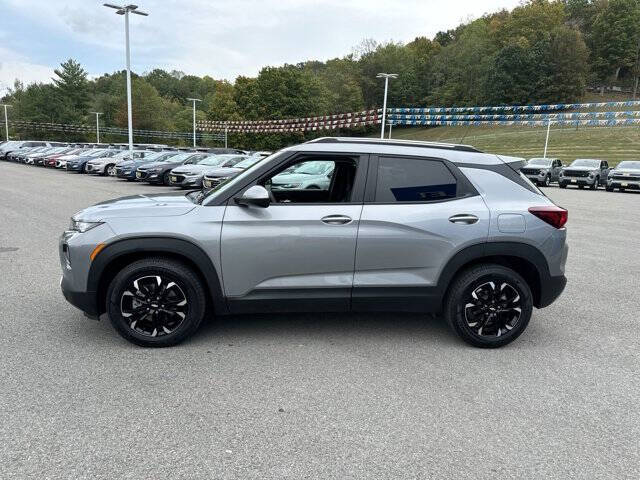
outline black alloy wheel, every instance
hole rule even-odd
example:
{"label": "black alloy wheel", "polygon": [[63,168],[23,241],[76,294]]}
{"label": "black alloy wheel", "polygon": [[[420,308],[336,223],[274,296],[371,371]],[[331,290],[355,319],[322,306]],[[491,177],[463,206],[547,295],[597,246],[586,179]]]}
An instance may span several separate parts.
{"label": "black alloy wheel", "polygon": [[189,308],[188,302],[184,292],[177,283],[165,276],[157,275],[149,275],[129,280],[127,289],[122,292],[120,302],[120,313],[127,320],[129,328],[142,335],[153,337],[170,334],[178,328],[185,319]]}
{"label": "black alloy wheel", "polygon": [[495,348],[508,344],[517,338],[527,328],[533,309],[533,297],[529,285],[518,273],[507,267],[491,264],[483,264],[472,267],[458,275],[452,283],[446,298],[444,306],[445,317],[452,329],[466,342],[476,347]]}
{"label": "black alloy wheel", "polygon": [[109,286],[107,293],[107,312],[113,326],[122,337],[135,344],[148,347],[163,347],[175,345],[192,335],[198,328],[204,318],[206,303],[206,294],[202,280],[190,267],[178,261],[157,257],[153,257],[135,261],[121,270],[115,277]]}

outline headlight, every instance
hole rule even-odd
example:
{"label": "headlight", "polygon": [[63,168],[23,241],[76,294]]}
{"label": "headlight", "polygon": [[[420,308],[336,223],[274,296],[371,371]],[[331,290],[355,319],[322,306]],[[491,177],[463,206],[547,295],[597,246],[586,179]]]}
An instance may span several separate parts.
{"label": "headlight", "polygon": [[151,172],[156,173],[162,171],[162,167],[157,167],[155,168],[149,169],[148,172]]}
{"label": "headlight", "polygon": [[591,178],[595,176],[595,173],[594,172],[590,172],[589,175],[590,179]]}
{"label": "headlight", "polygon": [[290,183],[282,185],[282,188],[296,188],[300,187],[301,183]]}
{"label": "headlight", "polygon": [[609,171],[608,176],[610,178],[612,178],[614,174],[614,173],[613,171]]}
{"label": "headlight", "polygon": [[564,172],[561,170],[559,174],[560,177],[564,175]]}
{"label": "headlight", "polygon": [[539,174],[544,175],[548,174],[547,173],[547,169],[541,169],[539,173]]}
{"label": "headlight", "polygon": [[83,233],[96,227],[105,222],[90,222],[74,219],[72,216],[71,221],[69,228],[70,231],[75,231]]}

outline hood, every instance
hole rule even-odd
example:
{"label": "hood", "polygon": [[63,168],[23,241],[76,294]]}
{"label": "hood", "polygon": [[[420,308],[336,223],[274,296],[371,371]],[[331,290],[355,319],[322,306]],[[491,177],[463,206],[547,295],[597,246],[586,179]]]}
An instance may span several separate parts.
{"label": "hood", "polygon": [[145,170],[151,169],[159,167],[170,167],[173,165],[180,165],[183,163],[181,162],[173,162],[166,160],[168,161],[151,162],[144,164],[142,169]]}
{"label": "hood", "polygon": [[623,175],[628,174],[631,176],[640,176],[640,169],[626,168],[616,168],[609,171],[614,174],[621,174]]}
{"label": "hood", "polygon": [[566,170],[573,171],[584,171],[588,172],[595,171],[599,170],[599,167],[593,167],[573,166],[567,166],[563,168],[563,171],[568,171]]}
{"label": "hood", "polygon": [[195,208],[195,204],[190,201],[184,193],[178,192],[174,194],[168,193],[129,196],[103,202],[82,210],[74,215],[75,218],[87,221],[104,221],[110,218],[135,217],[150,217],[173,216],[184,215]]}
{"label": "hood", "polygon": [[85,155],[80,156],[74,155],[67,159],[68,162],[71,163],[79,161],[84,161],[92,159],[93,158]]}
{"label": "hood", "polygon": [[234,176],[245,170],[241,168],[229,167],[223,167],[221,168],[215,168],[207,172],[206,176],[211,177],[217,178],[224,177],[229,177]]}
{"label": "hood", "polygon": [[172,170],[172,173],[184,174],[189,172],[201,174],[215,169],[220,167],[209,165],[189,164],[191,165],[184,165],[177,167]]}

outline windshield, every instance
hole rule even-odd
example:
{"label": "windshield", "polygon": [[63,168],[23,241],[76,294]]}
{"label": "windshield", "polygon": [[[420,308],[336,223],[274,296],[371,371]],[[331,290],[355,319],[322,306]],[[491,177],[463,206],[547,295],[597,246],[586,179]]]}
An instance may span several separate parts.
{"label": "windshield", "polygon": [[623,161],[618,164],[616,168],[625,169],[640,169],[640,161]]}
{"label": "windshield", "polygon": [[101,150],[93,150],[84,154],[83,155],[83,156],[96,157],[106,156],[110,153],[112,156],[115,152],[109,150],[103,150],[99,149]]}
{"label": "windshield", "polygon": [[213,155],[215,156],[210,156],[203,159],[197,162],[198,165],[212,166],[216,166],[221,165],[229,160],[231,156],[225,155]]}
{"label": "windshield", "polygon": [[245,169],[254,165],[258,162],[264,158],[264,157],[257,156],[254,156],[247,158],[239,162],[234,165],[235,168],[240,168]]}
{"label": "windshield", "polygon": [[282,173],[291,174],[316,175],[324,175],[333,164],[333,162],[322,162],[314,161],[312,162],[306,162],[286,170]]}
{"label": "windshield", "polygon": [[541,158],[531,158],[527,164],[527,165],[542,166],[547,166],[551,163],[551,159]]}
{"label": "windshield", "polygon": [[[122,159],[129,158],[129,151],[127,150],[123,150],[112,157],[115,159]],[[134,154],[137,153],[142,152],[139,150],[133,150]]]}
{"label": "windshield", "polygon": [[250,168],[246,169],[238,175],[228,180],[223,182],[206,193],[198,192],[192,197],[190,197],[195,203],[202,204],[205,199],[213,195],[231,188],[239,182],[241,182],[246,176],[251,174],[251,171],[260,166],[275,159],[279,154],[286,154],[286,152],[278,152],[267,157],[262,158]]}
{"label": "windshield", "polygon": [[599,160],[578,159],[578,160],[573,161],[570,166],[581,167],[585,167],[598,168],[600,164]]}
{"label": "windshield", "polygon": [[196,164],[201,160],[207,156],[207,154],[196,154],[190,153],[187,160],[183,162],[185,165],[190,164]]}
{"label": "windshield", "polygon": [[187,159],[193,156],[193,153],[185,152],[179,153],[175,152],[171,152],[171,155],[165,157],[165,159],[169,159],[172,163],[175,162],[182,162]]}

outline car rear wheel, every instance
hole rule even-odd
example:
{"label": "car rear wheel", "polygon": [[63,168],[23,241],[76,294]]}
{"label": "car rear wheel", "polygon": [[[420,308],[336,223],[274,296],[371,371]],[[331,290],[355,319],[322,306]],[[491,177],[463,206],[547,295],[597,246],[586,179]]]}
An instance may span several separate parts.
{"label": "car rear wheel", "polygon": [[204,318],[206,303],[206,295],[202,282],[193,270],[180,262],[158,258],[147,258],[132,263],[119,272],[109,286],[107,293],[107,312],[113,326],[122,337],[135,344],[147,347],[166,347],[176,345],[195,333]]}
{"label": "car rear wheel", "polygon": [[445,301],[444,312],[447,321],[451,327],[464,341],[473,346],[485,348],[496,348],[510,343],[523,333],[529,322],[533,307],[533,300],[530,287],[518,273],[509,268],[493,264],[483,264],[471,268],[458,275],[452,284]]}

